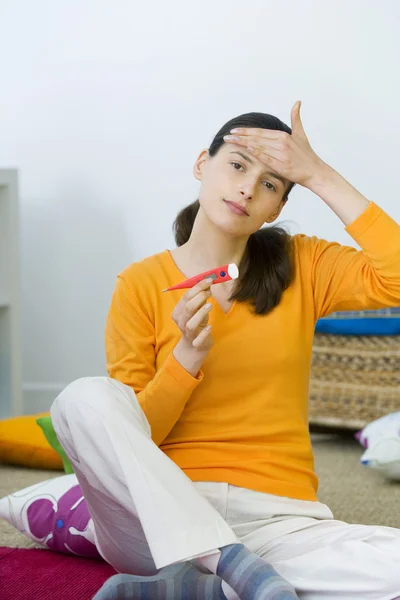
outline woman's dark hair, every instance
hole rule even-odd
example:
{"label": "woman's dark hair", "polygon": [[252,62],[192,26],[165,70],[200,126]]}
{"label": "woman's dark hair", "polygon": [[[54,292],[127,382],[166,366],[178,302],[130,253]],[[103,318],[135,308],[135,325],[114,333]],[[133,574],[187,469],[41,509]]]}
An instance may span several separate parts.
{"label": "woman's dark hair", "polygon": [[[266,314],[279,304],[282,294],[292,282],[295,276],[292,249],[291,235],[283,228],[276,226],[267,226],[250,235],[243,257],[239,266],[239,277],[236,281],[230,300],[249,301],[254,308],[254,313],[260,315]],[[209,155],[213,158],[224,143],[223,137],[234,127],[261,128],[284,131],[291,134],[291,129],[277,117],[263,113],[251,112],[237,117],[227,122],[218,132],[209,148]],[[181,246],[189,240],[200,204],[198,199],[181,210],[174,221],[173,228],[174,235],[177,246]],[[283,197],[286,201],[291,190],[295,184],[291,182]]]}

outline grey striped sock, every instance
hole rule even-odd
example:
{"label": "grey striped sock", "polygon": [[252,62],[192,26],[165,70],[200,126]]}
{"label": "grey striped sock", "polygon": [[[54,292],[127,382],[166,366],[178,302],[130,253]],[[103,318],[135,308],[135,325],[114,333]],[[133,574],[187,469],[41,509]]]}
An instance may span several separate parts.
{"label": "grey striped sock", "polygon": [[125,574],[117,574],[108,579],[92,600],[203,600],[227,600],[222,590],[222,580],[217,575],[200,573],[189,561],[162,568],[156,575],[147,577]]}
{"label": "grey striped sock", "polygon": [[270,564],[255,554],[250,552],[243,544],[236,543],[220,548],[221,554],[217,569],[217,574],[232,587],[242,600],[292,600],[299,599],[293,586],[279,575]]}

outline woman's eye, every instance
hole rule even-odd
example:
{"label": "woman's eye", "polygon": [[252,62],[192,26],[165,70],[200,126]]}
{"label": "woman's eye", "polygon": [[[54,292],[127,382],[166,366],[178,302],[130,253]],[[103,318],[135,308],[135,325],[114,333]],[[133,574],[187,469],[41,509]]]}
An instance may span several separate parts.
{"label": "woman's eye", "polygon": [[266,181],[265,183],[267,183],[270,187],[271,185],[271,187],[267,189],[271,189],[275,191],[276,191],[276,189],[274,185],[269,182]]}
{"label": "woman's eye", "polygon": [[[267,181],[266,181],[262,183],[267,183],[270,187],[264,186],[268,188],[266,189],[271,189],[275,191],[276,191],[276,189],[274,185]],[[237,170],[236,167],[237,166],[241,168],[243,168],[243,166],[239,163],[234,162],[230,164],[233,165],[236,171]]]}

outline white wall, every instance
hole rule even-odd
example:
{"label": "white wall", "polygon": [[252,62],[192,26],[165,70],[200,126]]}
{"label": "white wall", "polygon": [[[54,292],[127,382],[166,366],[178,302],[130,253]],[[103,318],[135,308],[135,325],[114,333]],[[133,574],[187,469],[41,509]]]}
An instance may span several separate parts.
{"label": "white wall", "polygon": [[[193,161],[225,121],[246,111],[270,112],[290,124],[290,109],[296,100],[302,99],[302,118],[311,143],[317,153],[369,198],[379,203],[393,218],[400,220],[398,172],[400,128],[399,110],[400,3],[396,0],[279,1],[253,0],[224,0],[135,2],[123,0],[61,1],[1,0],[0,5],[0,167],[20,168],[20,192],[25,412],[47,410],[58,391],[78,376],[106,374],[103,341],[104,324],[117,272],[131,262],[174,245],[170,227],[178,210],[196,198],[199,183],[192,176]],[[339,219],[318,197],[297,185],[281,220],[290,219],[293,233],[300,231],[355,246]]]}

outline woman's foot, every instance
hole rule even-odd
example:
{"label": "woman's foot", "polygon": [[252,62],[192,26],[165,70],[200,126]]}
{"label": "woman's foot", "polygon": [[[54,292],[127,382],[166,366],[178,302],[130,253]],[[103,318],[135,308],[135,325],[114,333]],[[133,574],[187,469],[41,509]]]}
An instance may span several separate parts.
{"label": "woman's foot", "polygon": [[218,562],[216,574],[229,584],[242,600],[298,600],[298,597],[293,586],[279,575],[270,564],[255,554],[251,552],[242,544],[237,543],[222,547],[221,549],[221,556]]}
{"label": "woman's foot", "polygon": [[191,563],[186,562],[163,567],[156,575],[147,577],[127,574],[117,574],[108,579],[92,600],[146,600],[150,599],[165,600],[227,600],[222,590],[222,579],[215,574],[205,574],[196,569]]}

